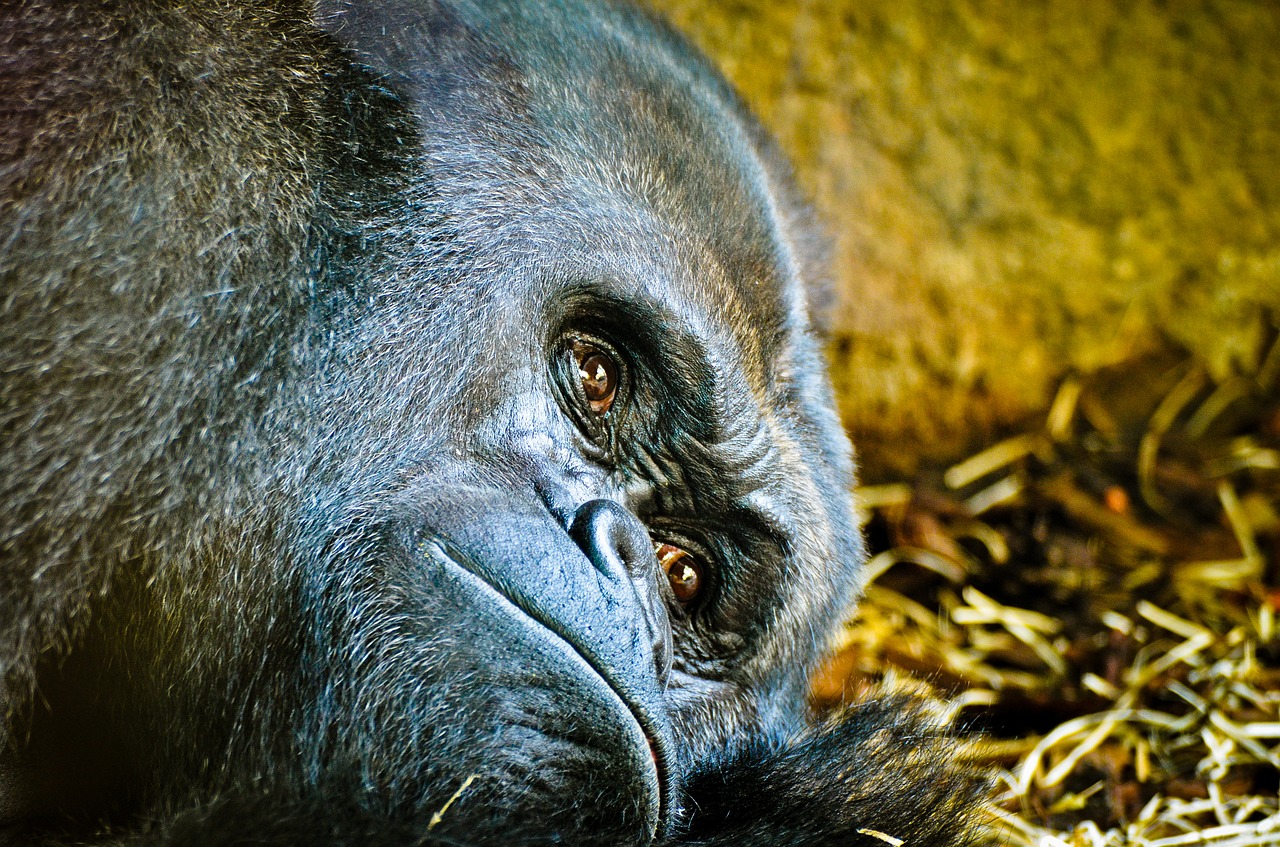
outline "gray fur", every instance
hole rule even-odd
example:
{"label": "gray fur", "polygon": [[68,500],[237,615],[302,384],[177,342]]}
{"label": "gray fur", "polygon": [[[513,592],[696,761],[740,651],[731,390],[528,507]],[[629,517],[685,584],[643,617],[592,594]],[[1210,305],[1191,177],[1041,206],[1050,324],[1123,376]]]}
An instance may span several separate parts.
{"label": "gray fur", "polygon": [[[803,705],[805,679],[857,584],[863,551],[851,517],[852,459],[831,403],[813,316],[822,288],[819,240],[774,148],[719,76],[675,35],[640,12],[610,3],[393,1],[375,5],[21,1],[0,7],[0,557],[1,829],[15,839],[188,844],[680,843],[860,844],[879,819],[916,845],[956,843],[976,781],[945,764],[948,744],[902,703],[814,726]],[[604,423],[580,418],[559,364],[564,337],[585,334],[611,346],[626,366],[625,399]],[[714,592],[689,612],[664,599],[648,537],[684,539],[713,563]],[[921,732],[917,746],[881,745],[877,726]],[[851,772],[895,791],[868,804]],[[884,784],[905,758],[937,764]],[[755,800],[740,806],[717,785],[740,784]]]}

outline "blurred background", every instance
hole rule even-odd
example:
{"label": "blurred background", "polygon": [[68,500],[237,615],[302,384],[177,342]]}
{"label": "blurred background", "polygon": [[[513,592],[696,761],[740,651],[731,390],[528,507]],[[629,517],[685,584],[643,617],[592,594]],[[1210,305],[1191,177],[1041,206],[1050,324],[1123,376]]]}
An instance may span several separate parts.
{"label": "blurred background", "polygon": [[800,181],[825,218],[833,240],[839,296],[832,353],[843,413],[861,448],[867,478],[912,471],[921,459],[950,460],[1044,411],[1065,374],[1092,372],[1162,347],[1188,351],[1218,380],[1257,369],[1280,315],[1280,8],[1266,2],[1032,2],[964,0],[652,0],[655,5],[717,61],[796,163]]}
{"label": "blurred background", "polygon": [[983,0],[648,0],[717,61],[791,157],[832,238],[836,295],[830,352],[841,412],[859,450],[866,529],[873,550],[868,591],[814,694],[826,706],[888,686],[938,695],[949,715],[988,736],[969,755],[1003,774],[993,818],[1005,843],[1044,845],[1280,845],[1280,648],[1274,622],[1280,603],[1280,331],[1280,3],[1221,0],[1112,3]]}

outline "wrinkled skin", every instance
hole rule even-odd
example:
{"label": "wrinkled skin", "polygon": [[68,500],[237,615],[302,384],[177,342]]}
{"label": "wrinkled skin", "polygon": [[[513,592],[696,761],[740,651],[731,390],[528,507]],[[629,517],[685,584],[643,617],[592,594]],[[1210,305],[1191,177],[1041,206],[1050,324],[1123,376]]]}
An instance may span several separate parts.
{"label": "wrinkled skin", "polygon": [[[946,763],[947,739],[899,701],[868,705],[816,725],[804,709],[805,679],[857,583],[863,550],[850,513],[851,454],[834,414],[814,324],[822,270],[805,214],[772,147],[717,75],[675,36],[643,15],[605,3],[433,2],[254,4],[21,0],[0,9],[0,472],[0,666],[5,722],[0,740],[0,832],[17,843],[210,844],[884,844],[881,832],[920,845],[960,843],[976,781]],[[654,551],[657,543],[691,554],[697,590],[680,596]],[[591,374],[607,382],[608,402],[593,400]]]}

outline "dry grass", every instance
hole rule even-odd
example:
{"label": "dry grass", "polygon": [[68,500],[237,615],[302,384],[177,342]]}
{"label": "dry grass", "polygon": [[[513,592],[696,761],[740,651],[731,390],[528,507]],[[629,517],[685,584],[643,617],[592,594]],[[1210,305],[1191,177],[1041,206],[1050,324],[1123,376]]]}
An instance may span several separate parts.
{"label": "dry grass", "polygon": [[1193,364],[1145,359],[1086,383],[1065,382],[1043,424],[991,447],[931,478],[861,490],[874,555],[864,602],[844,633],[835,662],[814,688],[820,702],[856,695],[874,686],[924,687],[945,700],[961,723],[985,734],[967,753],[976,761],[1000,768],[1003,788],[991,811],[1000,841],[1015,846],[1146,847],[1280,845],[1280,588],[1276,587],[1280,528],[1280,341],[1251,373],[1216,384]]}

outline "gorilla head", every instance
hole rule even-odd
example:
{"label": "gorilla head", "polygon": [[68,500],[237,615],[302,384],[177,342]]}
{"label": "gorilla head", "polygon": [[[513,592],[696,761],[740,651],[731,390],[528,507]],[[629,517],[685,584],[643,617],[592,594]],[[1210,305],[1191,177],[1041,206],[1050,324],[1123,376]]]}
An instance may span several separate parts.
{"label": "gorilla head", "polygon": [[0,660],[5,728],[0,738],[0,820],[13,837],[169,844],[416,844],[565,843],[957,844],[977,781],[946,763],[947,742],[899,702],[872,704],[816,725],[804,710],[805,679],[856,582],[863,551],[851,515],[849,450],[833,411],[812,315],[821,271],[806,217],[770,144],[715,72],[648,16],[603,2],[389,0],[381,5],[23,1],[0,10],[0,266],[2,305]]}

